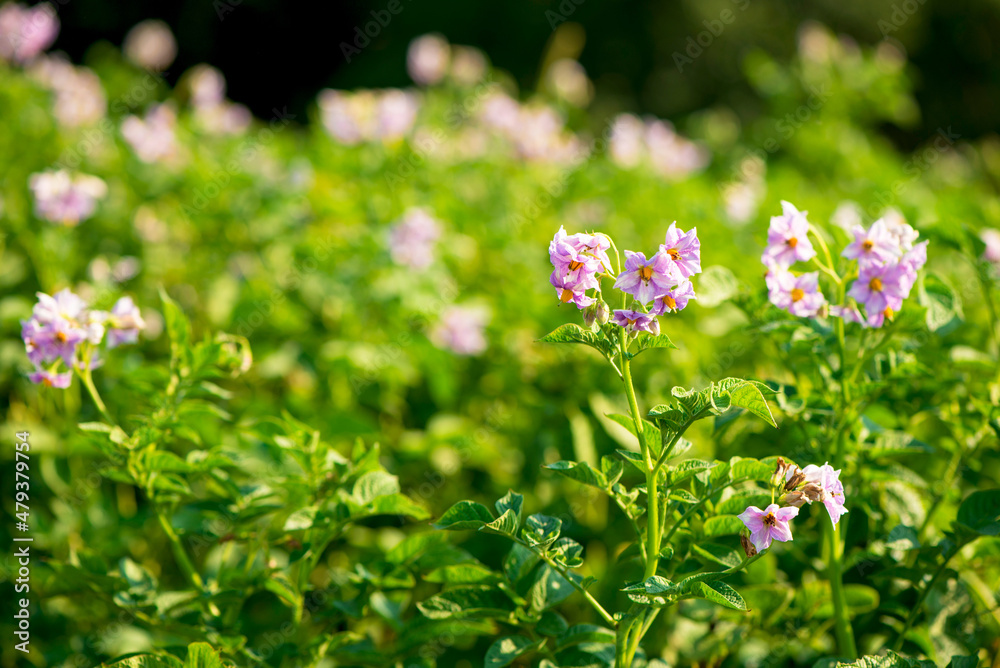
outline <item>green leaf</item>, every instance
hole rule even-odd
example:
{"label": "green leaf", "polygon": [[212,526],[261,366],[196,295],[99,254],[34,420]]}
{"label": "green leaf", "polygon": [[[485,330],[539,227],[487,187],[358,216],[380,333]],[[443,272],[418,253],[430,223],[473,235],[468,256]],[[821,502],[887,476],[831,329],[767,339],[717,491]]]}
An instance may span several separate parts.
{"label": "green leaf", "polygon": [[186,659],[184,664],[184,668],[223,668],[223,664],[217,652],[209,644],[202,642],[196,642],[189,645]]}
{"label": "green leaf", "polygon": [[641,582],[626,586],[620,590],[625,592],[632,601],[640,604],[660,607],[673,603],[673,597],[679,592],[671,581],[663,577],[654,575]]}
{"label": "green leaf", "polygon": [[753,458],[746,458],[734,457],[730,459],[730,467],[733,479],[748,478],[751,480],[763,482],[769,481],[775,472],[775,466],[770,465]]}
{"label": "green leaf", "polygon": [[275,594],[281,602],[292,610],[296,621],[300,621],[302,613],[303,597],[299,592],[297,587],[287,575],[281,572],[274,572],[269,575],[264,585],[265,589]]}
{"label": "green leaf", "polygon": [[438,529],[454,531],[459,530],[476,530],[495,520],[487,507],[477,502],[464,500],[456,503],[446,511],[444,515],[435,522],[433,526]]}
{"label": "green leaf", "polygon": [[648,333],[642,333],[636,340],[634,347],[626,355],[626,359],[630,360],[636,357],[644,351],[655,348],[677,349],[677,347],[666,334],[662,334],[655,336]]}
{"label": "green leaf", "polygon": [[951,657],[951,659],[946,668],[976,668],[979,664],[979,657],[974,655],[972,656],[958,656],[956,655]]}
{"label": "green leaf", "polygon": [[615,631],[601,626],[586,624],[579,624],[571,627],[557,639],[557,644],[556,651],[560,651],[568,647],[584,643],[608,643],[612,644],[616,642],[616,636]]}
{"label": "green leaf", "polygon": [[914,659],[902,656],[890,650],[883,656],[865,656],[851,663],[839,662],[835,663],[835,668],[936,668],[936,664],[931,661]]}
{"label": "green leaf", "polygon": [[[878,591],[868,585],[850,583],[844,585],[844,593],[850,617],[870,612],[878,608],[880,597]],[[826,595],[817,609],[812,613],[816,619],[831,619],[834,614],[833,604],[828,595]],[[827,584],[822,591],[829,592],[829,588]]]}
{"label": "green leaf", "polygon": [[716,463],[698,459],[690,459],[680,462],[677,466],[669,467],[668,474],[668,484],[674,486],[695,475],[702,471],[713,468]]}
{"label": "green leaf", "polygon": [[554,544],[551,549],[551,555],[554,561],[566,568],[572,569],[581,566],[584,562],[582,557],[583,551],[583,547],[575,541],[569,538],[561,537]]}
{"label": "green leaf", "polygon": [[699,503],[699,499],[685,489],[675,489],[670,492],[668,496],[669,500],[687,504],[695,504]]}
{"label": "green leaf", "polygon": [[468,562],[439,567],[429,572],[423,577],[424,581],[429,582],[457,585],[466,584],[480,584],[498,579],[498,575],[482,563],[475,562]]}
{"label": "green leaf", "polygon": [[471,585],[451,588],[418,603],[417,607],[423,615],[431,619],[463,619],[472,617],[483,618],[507,618],[514,610],[514,604],[498,587]]}
{"label": "green leaf", "polygon": [[564,577],[547,564],[538,569],[536,577],[528,596],[533,610],[539,611],[546,610],[560,603],[573,594],[575,590],[572,584]]}
{"label": "green leaf", "polygon": [[584,484],[605,490],[609,488],[608,480],[603,473],[595,470],[585,462],[580,463],[564,460],[543,466],[544,468],[555,471],[563,476]]}
{"label": "green leaf", "polygon": [[502,668],[510,664],[521,656],[537,648],[539,644],[523,636],[506,636],[498,639],[489,648],[486,655],[484,664],[485,668]]}
{"label": "green leaf", "polygon": [[696,583],[691,589],[691,594],[697,597],[705,599],[731,609],[746,611],[747,609],[746,603],[739,593],[727,584],[719,581]]}
{"label": "green leaf", "polygon": [[727,499],[718,503],[715,507],[715,511],[720,514],[740,514],[749,506],[753,505],[763,509],[767,507],[771,502],[771,495],[760,493],[755,490],[752,490],[747,492],[735,494]]}
{"label": "green leaf", "polygon": [[[654,455],[658,455],[662,447],[662,439],[660,430],[656,425],[645,420],[642,421],[643,433],[643,440],[648,448]],[[606,417],[629,431],[638,440],[634,422],[631,417],[622,414],[614,413],[607,413]]]}
{"label": "green leaf", "polygon": [[993,536],[1000,535],[1000,489],[974,491],[962,501],[957,513],[956,521],[979,535],[988,535]]}
{"label": "green leaf", "polygon": [[720,391],[728,394],[731,406],[742,408],[766,421],[773,427],[777,426],[763,392],[772,393],[774,392],[764,384],[759,382],[735,378],[728,378],[718,382],[716,386]]}
{"label": "green leaf", "polygon": [[735,515],[718,515],[707,519],[703,525],[702,534],[705,538],[710,538],[718,536],[737,534],[743,530],[745,526],[742,521]]}
{"label": "green leaf", "polygon": [[377,470],[366,473],[359,478],[354,485],[352,495],[360,504],[366,504],[379,497],[399,493],[401,489],[397,477],[386,472]]}
{"label": "green leaf", "polygon": [[925,321],[928,328],[934,332],[944,334],[960,324],[963,318],[962,300],[956,291],[940,277],[932,273],[926,273],[920,283],[917,296],[919,303],[926,307]]}
{"label": "green leaf", "polygon": [[561,326],[543,337],[538,341],[549,343],[579,343],[593,348],[612,361],[617,354],[618,349],[615,343],[607,339],[604,335],[592,332],[572,323],[568,323]]}
{"label": "green leaf", "polygon": [[424,507],[403,494],[392,494],[387,496],[379,496],[361,510],[360,514],[352,514],[352,519],[384,515],[399,515],[422,521],[430,516],[429,511]]}
{"label": "green leaf", "polygon": [[502,515],[509,510],[513,512],[516,517],[517,524],[519,524],[521,519],[523,502],[523,495],[516,493],[510,489],[507,494],[495,503],[495,507],[498,514]]}
{"label": "green leaf", "polygon": [[709,542],[701,542],[692,545],[692,550],[696,554],[709,561],[723,566],[727,568],[733,568],[737,567],[742,563],[743,559],[740,552],[733,548],[721,544]]}
{"label": "green leaf", "polygon": [[189,321],[181,309],[168,295],[161,287],[160,294],[163,305],[166,328],[170,342],[172,365],[181,364],[190,350],[191,344],[191,330]]}
{"label": "green leaf", "polygon": [[523,532],[524,539],[529,545],[545,547],[553,543],[558,539],[561,529],[562,521],[557,518],[541,514],[535,514],[528,517]]}
{"label": "green leaf", "polygon": [[109,664],[101,663],[102,668],[183,668],[184,664],[178,659],[168,654],[137,654],[117,659]]}
{"label": "green leaf", "polygon": [[520,513],[508,508],[502,514],[499,518],[481,527],[480,531],[502,535],[510,537],[515,537],[520,524]]}

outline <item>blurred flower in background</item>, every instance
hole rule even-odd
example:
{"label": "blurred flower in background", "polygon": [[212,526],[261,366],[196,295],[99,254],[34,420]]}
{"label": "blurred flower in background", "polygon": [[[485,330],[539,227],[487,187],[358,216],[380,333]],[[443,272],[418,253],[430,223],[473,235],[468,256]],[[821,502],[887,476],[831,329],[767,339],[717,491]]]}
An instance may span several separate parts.
{"label": "blurred flower in background", "polygon": [[565,58],[555,61],[548,69],[545,76],[546,88],[558,99],[563,100],[572,105],[583,108],[589,104],[593,97],[594,92],[593,85],[588,78],[586,72],[580,63],[572,59]]}
{"label": "blurred flower in background", "polygon": [[390,255],[395,263],[415,269],[426,269],[434,260],[434,247],[441,234],[441,224],[423,208],[414,208],[407,211],[399,222],[390,229],[388,237]]}
{"label": "blurred flower in background", "polygon": [[982,257],[987,261],[996,265],[1000,265],[1000,230],[990,228],[982,231],[981,238],[985,245],[985,249]]}
{"label": "blurred flower in background", "polygon": [[43,3],[30,8],[18,3],[9,3],[0,7],[0,59],[18,63],[25,63],[32,60],[53,44],[59,32],[60,24],[54,8],[49,3]]}
{"label": "blurred flower in background", "polygon": [[451,56],[450,47],[446,39],[437,34],[428,34],[414,39],[409,46],[406,60],[408,73],[416,83],[424,85],[432,85],[441,81],[447,72]]}
{"label": "blurred flower in background", "polygon": [[363,90],[352,92],[327,89],[319,94],[318,100],[322,121],[328,133],[340,143],[348,146],[366,142],[381,141],[387,143],[393,143],[408,135],[412,129],[420,107],[418,97],[413,93],[398,89],[376,90]]}
{"label": "blurred flower in background", "polygon": [[203,130],[212,134],[240,134],[248,128],[252,119],[250,111],[243,105],[230,102],[225,98],[226,86],[225,79],[219,69],[203,64],[194,67],[185,75],[196,122]]}
{"label": "blurred flower in background", "polygon": [[152,19],[141,22],[132,28],[126,36],[123,45],[123,50],[127,58],[139,67],[157,72],[165,70],[175,60],[177,53],[177,43],[169,27],[163,21]]}
{"label": "blurred flower in background", "polygon": [[38,217],[48,221],[68,226],[75,226],[93,214],[100,199],[104,198],[107,193],[107,187],[104,181],[97,177],[84,174],[71,175],[66,169],[33,174],[30,179],[30,185],[35,201],[35,212]]}
{"label": "blurred flower in background", "polygon": [[107,102],[101,81],[95,73],[87,68],[74,66],[61,55],[40,58],[32,64],[29,74],[43,86],[55,93],[54,114],[61,125],[68,127],[75,127],[91,125],[104,118],[107,110]]}
{"label": "blurred flower in background", "polygon": [[632,114],[621,114],[612,123],[610,153],[612,160],[622,168],[634,168],[644,161],[663,177],[672,180],[685,178],[704,169],[710,161],[710,154],[706,148],[676,133],[672,124],[658,119],[648,118],[644,121]]}
{"label": "blurred flower in background", "polygon": [[122,123],[122,134],[140,160],[147,163],[163,161],[176,155],[177,147],[175,135],[176,113],[170,104],[158,104],[148,110],[144,119],[129,115]]}
{"label": "blurred flower in background", "polygon": [[468,356],[474,356],[479,355],[487,349],[487,341],[485,335],[485,329],[490,319],[488,311],[483,307],[457,306],[451,306],[444,311],[440,321],[431,333],[431,340],[440,348],[449,350],[459,355]]}

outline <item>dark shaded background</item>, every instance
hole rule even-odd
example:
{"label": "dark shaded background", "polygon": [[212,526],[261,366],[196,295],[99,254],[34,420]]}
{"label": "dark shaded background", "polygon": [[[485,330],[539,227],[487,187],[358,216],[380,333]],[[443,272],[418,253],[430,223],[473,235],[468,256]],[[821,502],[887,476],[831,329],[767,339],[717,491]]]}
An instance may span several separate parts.
{"label": "dark shaded background", "polygon": [[[969,140],[1000,129],[1000,3],[983,0],[881,0],[783,2],[776,0],[684,0],[677,2],[585,0],[511,0],[491,2],[400,0],[404,9],[348,64],[339,44],[354,41],[355,30],[373,19],[370,12],[384,10],[388,0],[294,4],[277,0],[186,0],[171,2],[122,3],[109,0],[55,0],[64,27],[56,45],[78,61],[93,42],[104,39],[119,45],[128,29],[144,18],[162,18],[172,27],[179,42],[179,58],[166,76],[173,81],[187,68],[202,61],[219,67],[227,76],[230,97],[246,104],[259,116],[270,117],[272,107],[287,105],[292,113],[303,114],[319,89],[408,85],[404,54],[412,37],[437,30],[454,43],[476,45],[485,51],[494,64],[508,71],[526,92],[534,88],[546,45],[560,16],[582,25],[587,39],[579,59],[594,82],[602,109],[631,109],[673,119],[715,104],[730,106],[743,118],[754,117],[759,101],[740,73],[743,57],[757,48],[784,61],[795,49],[797,28],[806,20],[816,20],[864,44],[876,44],[887,36],[909,56],[922,116],[916,127],[883,129],[902,149],[910,149],[941,127],[949,126]],[[679,72],[672,57],[727,8],[737,17],[693,63]]]}

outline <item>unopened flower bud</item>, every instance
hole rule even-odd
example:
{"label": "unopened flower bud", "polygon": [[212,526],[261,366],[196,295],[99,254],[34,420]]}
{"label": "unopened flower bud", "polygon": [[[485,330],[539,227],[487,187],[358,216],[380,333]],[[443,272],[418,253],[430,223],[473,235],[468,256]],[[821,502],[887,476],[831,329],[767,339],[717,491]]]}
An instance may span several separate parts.
{"label": "unopened flower bud", "polygon": [[740,541],[747,558],[751,558],[757,554],[757,550],[750,540],[749,536],[744,533],[740,533]]}

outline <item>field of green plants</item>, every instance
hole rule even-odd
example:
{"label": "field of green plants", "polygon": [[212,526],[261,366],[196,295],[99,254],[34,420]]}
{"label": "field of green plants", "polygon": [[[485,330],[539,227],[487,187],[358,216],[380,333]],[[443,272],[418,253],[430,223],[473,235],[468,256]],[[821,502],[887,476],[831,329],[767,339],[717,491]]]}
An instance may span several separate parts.
{"label": "field of green plants", "polygon": [[912,69],[890,42],[862,48],[816,24],[802,26],[796,55],[785,63],[754,50],[741,66],[762,104],[752,119],[717,106],[674,121],[588,110],[592,83],[572,59],[549,63],[537,91],[519,90],[483,53],[429,35],[409,48],[412,88],[321,92],[307,119],[277,107],[265,119],[226,99],[223,73],[203,65],[166,84],[172,38],[155,22],[133,32],[123,47],[96,43],[82,64],[50,52],[45,10],[7,4],[0,14],[0,237],[0,459],[3,463],[2,666],[154,668],[237,666],[556,667],[1000,666],[1000,205],[1000,139],[969,140],[945,126],[910,154],[901,154],[880,130],[916,122]]}

